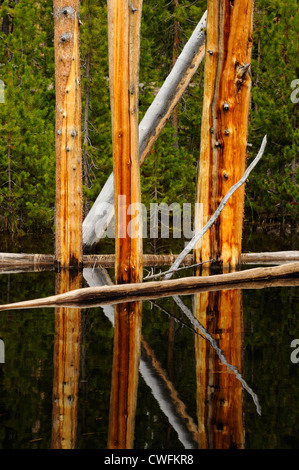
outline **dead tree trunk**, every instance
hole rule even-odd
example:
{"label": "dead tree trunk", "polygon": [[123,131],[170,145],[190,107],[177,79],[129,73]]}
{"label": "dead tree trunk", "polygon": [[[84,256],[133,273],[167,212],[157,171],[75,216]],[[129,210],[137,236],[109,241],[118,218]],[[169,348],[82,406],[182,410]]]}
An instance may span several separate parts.
{"label": "dead tree trunk", "polygon": [[56,101],[56,246],[55,250],[56,262],[59,267],[72,267],[79,268],[82,262],[82,221],[83,217],[82,210],[82,161],[81,138],[81,96],[80,73],[80,57],[79,8],[79,0],[69,0],[66,4],[64,0],[54,0],[54,29],[55,63]]}
{"label": "dead tree trunk", "polygon": [[[203,226],[207,222],[230,187],[241,178],[246,166],[246,154],[251,81],[249,71],[251,57],[253,4],[253,0],[241,0],[237,2],[208,0],[207,37],[203,110],[201,136],[201,146],[199,172],[197,191],[197,202],[202,203],[203,213]],[[231,199],[214,225],[202,240],[201,246],[196,249],[196,260],[216,259],[221,263],[233,266],[239,264],[241,253],[241,246],[244,204],[244,185]]]}
{"label": "dead tree trunk", "polygon": [[139,45],[142,1],[136,0],[134,5],[127,0],[110,0],[108,4],[109,38],[109,63],[111,106],[114,183],[114,192],[116,212],[115,239],[115,245],[116,264],[115,269],[116,283],[133,282],[139,281],[142,274],[142,224],[140,208],[141,197],[138,137],[138,99],[139,77]]}
{"label": "dead tree trunk", "polygon": [[[117,284],[141,282],[142,276],[142,224],[138,131],[139,67],[140,33],[142,0],[108,0],[109,49],[109,72],[111,103],[114,184],[114,192],[116,213],[115,222],[115,280]],[[113,361],[108,440],[108,447],[125,449],[133,447],[139,360],[140,356],[140,343],[142,306],[140,302],[115,305],[115,327]]]}

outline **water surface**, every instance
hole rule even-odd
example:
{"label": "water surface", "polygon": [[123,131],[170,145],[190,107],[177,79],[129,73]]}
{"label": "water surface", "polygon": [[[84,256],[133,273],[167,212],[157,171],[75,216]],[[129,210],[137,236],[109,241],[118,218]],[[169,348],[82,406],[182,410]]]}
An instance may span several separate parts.
{"label": "water surface", "polygon": [[[299,338],[298,317],[298,287],[276,287],[254,290],[233,290],[179,297],[190,313],[196,315],[202,329],[184,313],[173,297],[142,302],[142,323],[138,383],[128,392],[129,396],[136,394],[136,408],[131,412],[134,428],[134,449],[229,448],[295,449],[299,447],[299,412],[298,407],[299,365],[291,362],[291,340]],[[114,306],[106,306],[81,310],[65,309],[62,313],[54,308],[0,312],[0,335],[5,347],[4,363],[0,364],[0,449],[47,449],[61,446],[83,449],[107,449],[112,379],[114,342]],[[1,304],[51,295],[57,290],[57,277],[54,272],[0,274],[0,300]],[[96,271],[88,270],[83,279],[83,286],[93,276],[96,283]],[[65,427],[58,430],[61,421]],[[57,347],[62,351],[57,357]]]}

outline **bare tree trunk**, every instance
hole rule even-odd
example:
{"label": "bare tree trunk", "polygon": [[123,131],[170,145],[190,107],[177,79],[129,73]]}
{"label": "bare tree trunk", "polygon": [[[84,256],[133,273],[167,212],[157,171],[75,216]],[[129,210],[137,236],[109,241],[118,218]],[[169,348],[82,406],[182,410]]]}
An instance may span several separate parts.
{"label": "bare tree trunk", "polygon": [[[202,119],[200,159],[197,192],[197,202],[203,204],[203,226],[207,222],[228,190],[243,175],[246,165],[246,155],[251,81],[249,71],[252,43],[253,0],[241,0],[237,2],[208,0],[207,36],[203,112]],[[216,259],[219,263],[234,266],[240,263],[244,205],[244,185],[231,199],[216,222],[207,234],[203,237],[201,245],[195,252],[196,260]]]}
{"label": "bare tree trunk", "polygon": [[[114,192],[116,213],[115,222],[115,280],[117,284],[141,282],[142,276],[142,226],[140,176],[138,134],[139,65],[142,0],[108,0],[109,56],[109,76],[111,101]],[[140,346],[142,303],[134,302],[115,305],[115,327],[108,441],[108,447],[124,449],[133,448],[139,361],[140,357]]]}
{"label": "bare tree trunk", "polygon": [[59,267],[72,267],[77,268],[81,267],[83,254],[82,243],[82,199],[82,161],[81,138],[81,104],[80,59],[79,4],[79,0],[69,0],[67,7],[64,0],[53,0],[54,18],[55,71],[56,93],[56,245],[55,250],[56,262]]}

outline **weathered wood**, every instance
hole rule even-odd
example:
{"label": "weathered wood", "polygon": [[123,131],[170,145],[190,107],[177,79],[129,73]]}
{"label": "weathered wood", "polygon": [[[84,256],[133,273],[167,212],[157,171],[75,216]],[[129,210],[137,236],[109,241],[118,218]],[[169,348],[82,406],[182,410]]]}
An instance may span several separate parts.
{"label": "weathered wood", "polygon": [[142,1],[138,0],[131,2],[127,0],[108,0],[109,61],[109,73],[111,104],[112,136],[114,180],[114,192],[116,212],[115,223],[116,230],[115,239],[115,275],[116,283],[136,282],[140,281],[142,274],[142,216],[140,208],[141,198],[138,138],[139,61],[140,45],[140,32]]}
{"label": "weathered wood", "polygon": [[11,269],[31,267],[33,271],[34,269],[40,267],[46,267],[53,268],[54,264],[54,259],[55,259],[54,255],[38,254],[16,253],[0,253],[0,268],[7,268]]}
{"label": "weathered wood", "polygon": [[257,264],[261,263],[266,264],[270,264],[274,263],[277,264],[280,262],[284,263],[288,262],[299,261],[299,251],[282,251],[278,252],[272,252],[250,253],[242,253],[241,258],[241,262],[245,264]]}
{"label": "weathered wood", "polygon": [[[200,160],[196,202],[203,204],[203,226],[205,225],[230,187],[238,181],[244,173],[246,164],[246,155],[251,81],[249,71],[249,65],[251,60],[252,34],[253,0],[241,0],[234,2],[227,0],[216,1],[208,0],[207,34],[203,109],[202,120]],[[197,262],[213,258],[226,265],[237,266],[240,262],[244,204],[244,185],[233,196],[212,228],[203,238],[200,246],[195,252]]]}
{"label": "weathered wood", "polygon": [[[21,272],[53,270],[55,258],[54,255],[20,253],[21,254],[9,253],[0,253],[0,272],[6,273],[19,271]],[[279,252],[249,253],[242,253],[241,258],[241,264],[282,264],[288,262],[292,262],[299,261],[299,251],[283,251]],[[83,255],[83,266],[92,268],[101,267],[114,267],[115,263],[115,255],[111,254],[105,255]],[[147,267],[164,266],[171,266],[177,259],[179,255],[173,254],[157,255],[143,254],[143,266]],[[183,265],[188,266],[193,265],[193,255],[188,255],[184,258]]]}
{"label": "weathered wood", "polygon": [[[115,284],[140,282],[142,278],[142,223],[139,156],[138,131],[138,122],[140,31],[142,7],[142,0],[108,0],[109,62],[109,77],[111,102],[114,192],[116,213],[115,220]],[[115,326],[108,440],[108,448],[128,449],[133,448],[139,365],[142,304],[138,302],[119,304],[115,306]]]}
{"label": "weathered wood", "polygon": [[[197,70],[205,55],[205,42],[206,12],[205,12],[179,57],[175,65],[156,96],[139,125],[139,156],[141,165],[147,157],[174,109],[190,82]],[[112,173],[107,180],[100,193],[88,214],[85,218],[83,224],[83,242],[86,247],[90,247],[98,242],[104,235],[114,215],[114,175]]]}
{"label": "weathered wood", "polygon": [[206,290],[237,289],[252,289],[270,287],[278,281],[278,285],[282,285],[285,279],[289,285],[298,285],[299,277],[299,262],[295,262],[273,267],[248,269],[243,271],[217,275],[188,277],[161,281],[155,281],[144,283],[123,284],[111,286],[84,288],[63,294],[44,298],[4,305],[0,306],[0,311],[15,309],[33,308],[62,306],[71,307],[93,307],[110,303],[114,304],[177,295],[187,295]]}
{"label": "weathered wood", "polygon": [[56,216],[55,239],[55,257],[58,267],[72,267],[77,268],[81,267],[83,253],[82,242],[83,201],[82,184],[81,118],[81,93],[79,11],[79,0],[69,0],[66,4],[65,0],[53,0],[54,26],[55,66],[56,101]]}

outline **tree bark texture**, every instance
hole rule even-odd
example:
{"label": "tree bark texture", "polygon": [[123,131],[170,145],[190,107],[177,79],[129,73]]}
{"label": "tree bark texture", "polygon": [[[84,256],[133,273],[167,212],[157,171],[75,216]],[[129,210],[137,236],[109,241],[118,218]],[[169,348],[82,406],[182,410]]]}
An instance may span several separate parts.
{"label": "tree bark texture", "polygon": [[56,245],[55,250],[56,262],[58,266],[79,268],[82,262],[82,224],[83,216],[82,173],[81,126],[81,94],[80,71],[80,43],[79,20],[79,0],[71,0],[66,3],[64,0],[53,0],[54,14],[55,75],[56,91],[56,231]]}
{"label": "tree bark texture", "polygon": [[138,137],[138,116],[140,32],[142,0],[131,2],[127,0],[108,0],[109,48],[109,72],[111,103],[114,184],[114,193],[116,212],[115,259],[115,273],[116,283],[140,281],[142,274],[142,222],[140,209],[141,197]]}
{"label": "tree bark texture", "polygon": [[[138,132],[140,30],[142,7],[142,0],[108,0],[109,62],[109,73],[111,104],[112,130],[115,213],[115,280],[117,284],[141,282],[142,278],[142,223]],[[138,302],[119,304],[115,306],[115,327],[108,441],[108,447],[124,449],[133,448],[139,365],[142,304]]]}
{"label": "tree bark texture", "polygon": [[[209,219],[226,193],[241,177],[244,173],[246,165],[246,155],[251,81],[249,72],[252,44],[253,0],[241,0],[237,2],[226,0],[208,0],[207,35],[203,110],[201,136],[201,145],[199,171],[197,187],[197,202],[203,203],[203,227]],[[213,258],[228,266],[234,266],[240,263],[244,204],[244,185],[233,196],[224,209],[221,215],[209,232],[204,236],[200,245],[195,251],[196,261],[205,260]]]}

